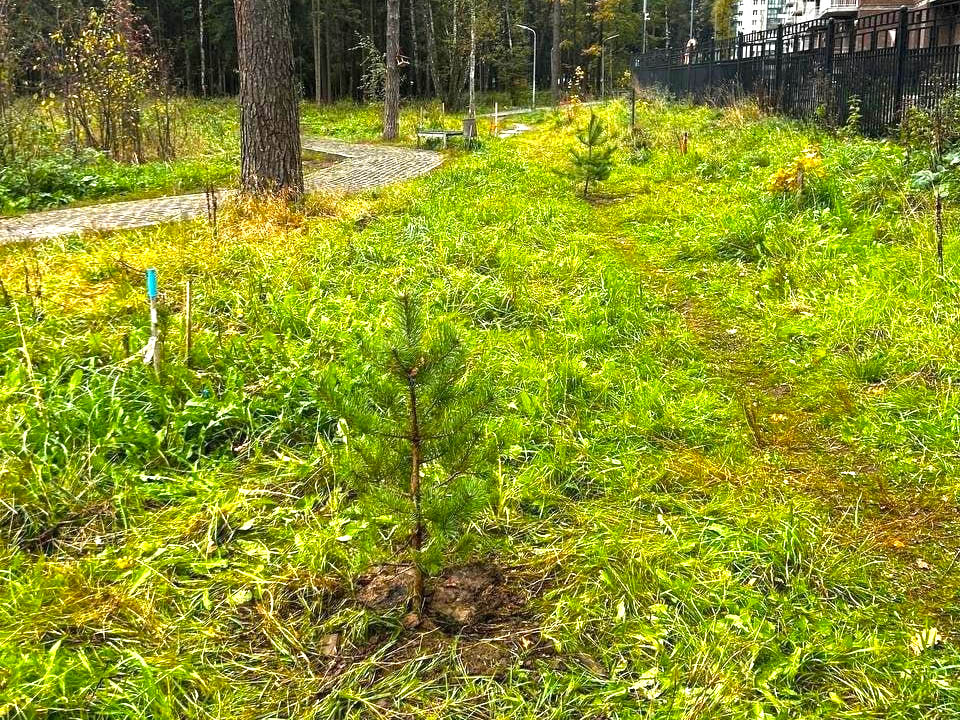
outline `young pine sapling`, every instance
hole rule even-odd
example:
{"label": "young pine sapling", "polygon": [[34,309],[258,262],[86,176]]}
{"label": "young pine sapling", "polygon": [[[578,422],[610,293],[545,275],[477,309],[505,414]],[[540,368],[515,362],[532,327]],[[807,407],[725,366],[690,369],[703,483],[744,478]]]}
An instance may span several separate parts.
{"label": "young pine sapling", "polygon": [[325,392],[347,424],[349,454],[355,464],[349,469],[357,484],[361,501],[370,504],[374,516],[393,518],[403,529],[413,576],[410,601],[412,611],[419,614],[424,603],[426,573],[441,566],[447,551],[469,521],[481,509],[489,494],[489,484],[479,471],[485,443],[482,425],[490,400],[489,384],[470,369],[466,352],[452,328],[444,323],[426,323],[417,302],[407,294],[398,297],[389,340],[364,352],[371,361],[363,367],[364,378],[352,378],[341,372],[328,376]]}
{"label": "young pine sapling", "polygon": [[915,189],[932,191],[934,203],[934,225],[938,266],[940,274],[944,274],[944,233],[943,212],[944,200],[949,196],[951,183],[955,178],[956,169],[960,164],[960,152],[946,152],[944,148],[946,141],[946,134],[941,114],[936,112],[929,131],[927,152],[929,156],[929,167],[914,173],[911,183]]}
{"label": "young pine sapling", "polygon": [[590,183],[608,180],[613,168],[613,156],[615,148],[610,139],[602,122],[592,111],[586,127],[577,134],[577,139],[581,147],[572,149],[571,155],[575,173],[583,182],[583,197],[588,198]]}

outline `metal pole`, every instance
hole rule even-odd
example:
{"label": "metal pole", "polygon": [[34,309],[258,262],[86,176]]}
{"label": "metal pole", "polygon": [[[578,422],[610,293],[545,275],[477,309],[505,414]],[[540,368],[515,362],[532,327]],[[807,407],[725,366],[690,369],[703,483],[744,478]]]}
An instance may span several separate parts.
{"label": "metal pole", "polygon": [[605,50],[606,43],[619,37],[619,34],[615,34],[603,39],[601,45],[601,95],[604,100],[605,98],[605,81],[606,73]]}
{"label": "metal pole", "polygon": [[695,0],[691,0],[690,7],[690,27],[689,38],[692,39],[694,34],[694,13],[695,11],[694,6]]}
{"label": "metal pole", "polygon": [[646,54],[647,48],[647,21],[648,17],[647,4],[647,0],[643,0],[643,26],[642,30],[643,34],[642,41],[642,52]]}
{"label": "metal pole", "polygon": [[537,50],[537,32],[531,27],[518,23],[516,26],[533,34],[533,66],[532,75],[533,79],[532,98],[532,109],[536,109],[536,72]]}

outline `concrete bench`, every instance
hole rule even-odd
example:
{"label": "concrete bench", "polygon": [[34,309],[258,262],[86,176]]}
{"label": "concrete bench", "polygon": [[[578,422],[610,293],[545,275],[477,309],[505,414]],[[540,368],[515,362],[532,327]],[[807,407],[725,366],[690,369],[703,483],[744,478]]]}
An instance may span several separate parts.
{"label": "concrete bench", "polygon": [[417,131],[418,143],[419,148],[421,140],[436,139],[441,139],[443,143],[443,148],[447,147],[449,138],[454,137],[461,137],[464,135],[463,131],[438,129],[422,129]]}

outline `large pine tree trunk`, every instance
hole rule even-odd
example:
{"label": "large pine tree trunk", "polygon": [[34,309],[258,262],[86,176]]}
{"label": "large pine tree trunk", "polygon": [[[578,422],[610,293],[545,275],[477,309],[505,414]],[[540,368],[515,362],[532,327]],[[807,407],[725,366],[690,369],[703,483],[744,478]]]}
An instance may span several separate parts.
{"label": "large pine tree trunk", "polygon": [[552,86],[554,103],[557,104],[561,101],[561,23],[560,0],[553,0],[552,11],[552,32],[553,36],[551,50],[551,82]]}
{"label": "large pine tree trunk", "polygon": [[384,105],[383,140],[395,140],[398,134],[399,98],[399,70],[398,66],[400,25],[399,18],[399,0],[386,0],[387,8],[386,39],[386,67],[384,91]]}
{"label": "large pine tree trunk", "polygon": [[299,125],[299,108],[295,85],[289,4],[288,0],[236,0],[235,8],[240,79],[240,96],[242,167],[241,178],[243,189],[251,193],[286,193],[295,198],[304,192]]}

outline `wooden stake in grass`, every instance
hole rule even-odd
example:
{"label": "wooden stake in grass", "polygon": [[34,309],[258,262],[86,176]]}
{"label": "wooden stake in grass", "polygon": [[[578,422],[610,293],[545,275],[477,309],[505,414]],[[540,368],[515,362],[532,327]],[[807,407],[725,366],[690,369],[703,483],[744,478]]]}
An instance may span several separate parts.
{"label": "wooden stake in grass", "polygon": [[217,218],[218,212],[218,200],[216,188],[212,185],[208,185],[205,191],[207,206],[207,216],[212,229],[212,239],[216,242],[218,231],[218,222]]}
{"label": "wooden stake in grass", "polygon": [[33,378],[33,369],[32,362],[28,347],[24,328],[17,304],[15,302],[13,306],[21,340],[21,351],[24,358],[28,378],[32,384]]}
{"label": "wooden stake in grass", "polygon": [[190,367],[190,362],[192,343],[192,281],[187,279],[185,287],[184,327],[184,337],[185,341],[184,352],[184,362],[187,367]]}

